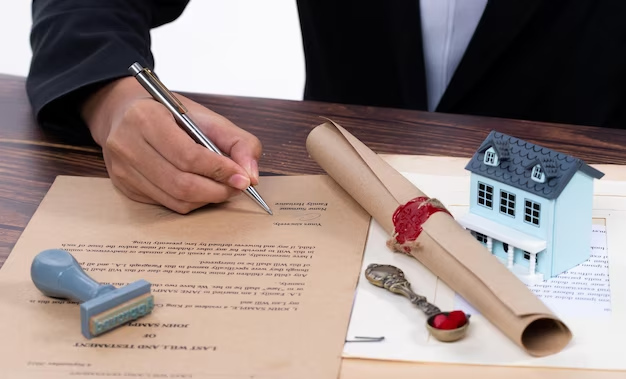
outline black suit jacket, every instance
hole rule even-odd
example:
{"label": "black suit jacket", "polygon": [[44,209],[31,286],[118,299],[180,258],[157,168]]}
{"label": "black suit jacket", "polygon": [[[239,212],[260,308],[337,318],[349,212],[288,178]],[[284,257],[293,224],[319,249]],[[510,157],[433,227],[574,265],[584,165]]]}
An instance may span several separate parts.
{"label": "black suit jacket", "polygon": [[[481,115],[618,128],[626,128],[626,21],[626,2],[619,0],[489,0],[481,20],[462,60],[437,108],[439,112]],[[427,104],[419,5],[419,0],[297,0],[301,24],[306,66],[305,99],[399,108],[426,110]],[[150,29],[179,18],[189,0],[33,0],[32,42],[33,58],[27,84],[27,91],[38,119],[45,126],[74,132],[85,131],[78,110],[85,97],[108,81],[127,75],[127,67],[136,61],[154,69],[154,59],[150,50]]]}

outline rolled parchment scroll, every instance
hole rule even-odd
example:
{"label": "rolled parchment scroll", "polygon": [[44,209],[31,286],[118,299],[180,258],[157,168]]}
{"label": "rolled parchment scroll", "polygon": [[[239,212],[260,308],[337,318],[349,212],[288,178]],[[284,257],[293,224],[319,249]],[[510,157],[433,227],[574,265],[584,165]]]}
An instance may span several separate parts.
{"label": "rolled parchment scroll", "polygon": [[568,327],[558,318],[510,271],[446,211],[431,212],[421,225],[421,230],[415,240],[398,243],[393,218],[397,210],[404,205],[421,197],[429,197],[365,145],[339,125],[329,120],[311,131],[305,144],[311,157],[387,231],[397,250],[413,256],[459,294],[516,344],[530,355],[539,357],[558,353],[572,340],[572,334]]}

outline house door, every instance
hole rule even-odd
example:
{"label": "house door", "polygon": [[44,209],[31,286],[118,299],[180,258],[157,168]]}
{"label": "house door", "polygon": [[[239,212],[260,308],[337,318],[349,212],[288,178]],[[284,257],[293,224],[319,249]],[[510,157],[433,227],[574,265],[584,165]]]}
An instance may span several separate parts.
{"label": "house door", "polygon": [[[530,260],[530,258],[531,254],[529,252],[525,251],[524,252],[524,259],[529,260]],[[535,264],[539,263],[538,262],[538,254],[535,254]]]}
{"label": "house door", "polygon": [[532,254],[526,251],[525,250],[523,255],[524,259],[529,261],[529,273],[532,275],[536,274],[537,270],[538,262],[538,253],[534,255],[534,262],[530,262]]}

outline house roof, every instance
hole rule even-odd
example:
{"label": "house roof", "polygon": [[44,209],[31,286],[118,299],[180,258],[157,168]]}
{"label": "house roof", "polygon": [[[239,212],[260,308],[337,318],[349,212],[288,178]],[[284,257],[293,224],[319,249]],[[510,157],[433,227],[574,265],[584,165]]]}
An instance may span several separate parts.
{"label": "house roof", "polygon": [[[498,132],[492,131],[486,138],[465,167],[469,171],[529,192],[548,199],[556,199],[577,171],[580,171],[596,179],[602,178],[605,174],[590,166],[580,159]],[[499,160],[499,166],[490,166],[483,162],[485,152],[492,146],[496,152]],[[545,183],[540,183],[531,179],[531,172],[536,163],[540,165],[545,175]]]}

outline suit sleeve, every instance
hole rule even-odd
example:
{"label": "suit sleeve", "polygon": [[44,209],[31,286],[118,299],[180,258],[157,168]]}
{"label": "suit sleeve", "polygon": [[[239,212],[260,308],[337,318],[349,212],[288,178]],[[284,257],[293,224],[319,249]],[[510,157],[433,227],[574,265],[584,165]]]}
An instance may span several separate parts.
{"label": "suit sleeve", "polygon": [[30,39],[32,58],[26,85],[27,94],[37,121],[42,127],[54,129],[68,134],[86,133],[86,128],[80,116],[80,107],[86,97],[111,81],[129,75],[127,68],[136,61],[149,68],[154,68],[154,59],[151,52],[150,32],[152,28],[171,22],[181,15],[189,0],[32,0],[32,25]]}

